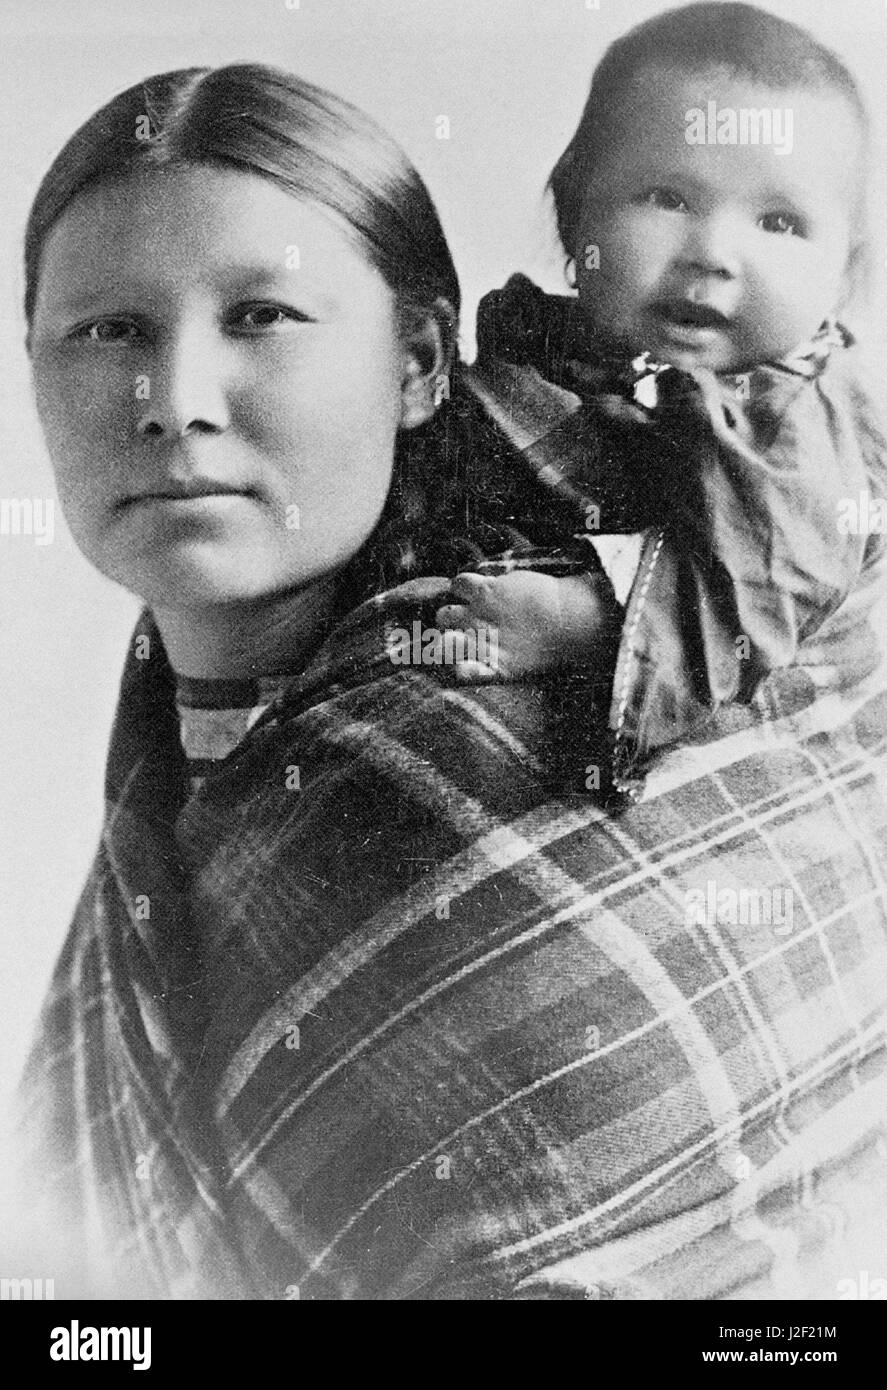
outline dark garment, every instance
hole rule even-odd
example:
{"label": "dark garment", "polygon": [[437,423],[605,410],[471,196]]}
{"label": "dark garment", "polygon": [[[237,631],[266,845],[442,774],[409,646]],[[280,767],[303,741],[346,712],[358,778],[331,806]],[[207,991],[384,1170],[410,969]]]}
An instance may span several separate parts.
{"label": "dark garment", "polygon": [[655,371],[657,403],[652,409],[636,400],[637,383],[655,369],[643,358],[632,364],[601,352],[582,322],[577,300],[546,295],[520,275],[480,303],[477,361],[463,379],[496,429],[499,444],[476,450],[466,485],[478,508],[509,519],[514,531],[536,545],[568,545],[579,563],[594,532],[644,531],[641,562],[628,602],[609,709],[618,786],[635,789],[652,753],[676,741],[730,703],[760,696],[769,673],[795,665],[810,668],[836,688],[853,684],[876,660],[866,615],[845,601],[887,546],[887,537],[840,526],[843,504],[887,497],[887,439],[871,397],[859,381],[858,353],[845,329],[827,325],[805,351],[737,377],[662,369]]}

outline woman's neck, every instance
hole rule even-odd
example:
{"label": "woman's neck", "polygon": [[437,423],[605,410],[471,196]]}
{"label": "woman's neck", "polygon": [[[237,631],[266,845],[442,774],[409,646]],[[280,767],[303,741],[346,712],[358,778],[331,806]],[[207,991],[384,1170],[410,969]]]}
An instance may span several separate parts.
{"label": "woman's neck", "polygon": [[326,636],[332,620],[337,576],[330,574],[299,590],[255,601],[184,608],[151,607],[172,669],[179,675],[207,679],[233,679],[295,673],[302,669]]}

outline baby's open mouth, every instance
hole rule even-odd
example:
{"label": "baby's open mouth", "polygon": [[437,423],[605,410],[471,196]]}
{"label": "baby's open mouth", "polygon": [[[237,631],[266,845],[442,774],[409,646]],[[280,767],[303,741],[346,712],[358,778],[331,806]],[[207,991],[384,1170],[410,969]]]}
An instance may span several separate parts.
{"label": "baby's open mouth", "polygon": [[712,306],[688,300],[661,300],[655,307],[656,314],[669,325],[690,329],[725,329],[730,322],[724,314]]}

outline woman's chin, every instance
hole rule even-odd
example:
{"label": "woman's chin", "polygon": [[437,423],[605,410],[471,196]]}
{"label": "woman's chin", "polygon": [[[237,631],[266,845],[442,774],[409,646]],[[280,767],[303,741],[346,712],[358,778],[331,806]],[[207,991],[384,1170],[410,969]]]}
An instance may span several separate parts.
{"label": "woman's chin", "polygon": [[315,577],[313,573],[302,573],[297,566],[283,573],[271,568],[260,570],[255,557],[233,557],[222,555],[185,553],[165,556],[162,568],[149,562],[137,565],[131,563],[106,569],[105,573],[152,608],[169,608],[214,607],[219,605],[256,602],[282,589],[300,586]]}

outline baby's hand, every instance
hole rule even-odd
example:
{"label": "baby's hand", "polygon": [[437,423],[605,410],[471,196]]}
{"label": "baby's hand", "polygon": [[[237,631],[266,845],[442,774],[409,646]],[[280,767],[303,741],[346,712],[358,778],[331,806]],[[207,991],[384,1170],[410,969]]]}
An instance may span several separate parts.
{"label": "baby's hand", "polygon": [[[612,644],[620,612],[604,575],[583,573],[558,578],[534,571],[517,570],[497,577],[463,573],[456,576],[450,588],[460,602],[444,605],[435,614],[438,628],[459,633],[453,672],[461,681],[510,680],[567,666],[588,665]],[[477,659],[483,651],[487,660]]]}

